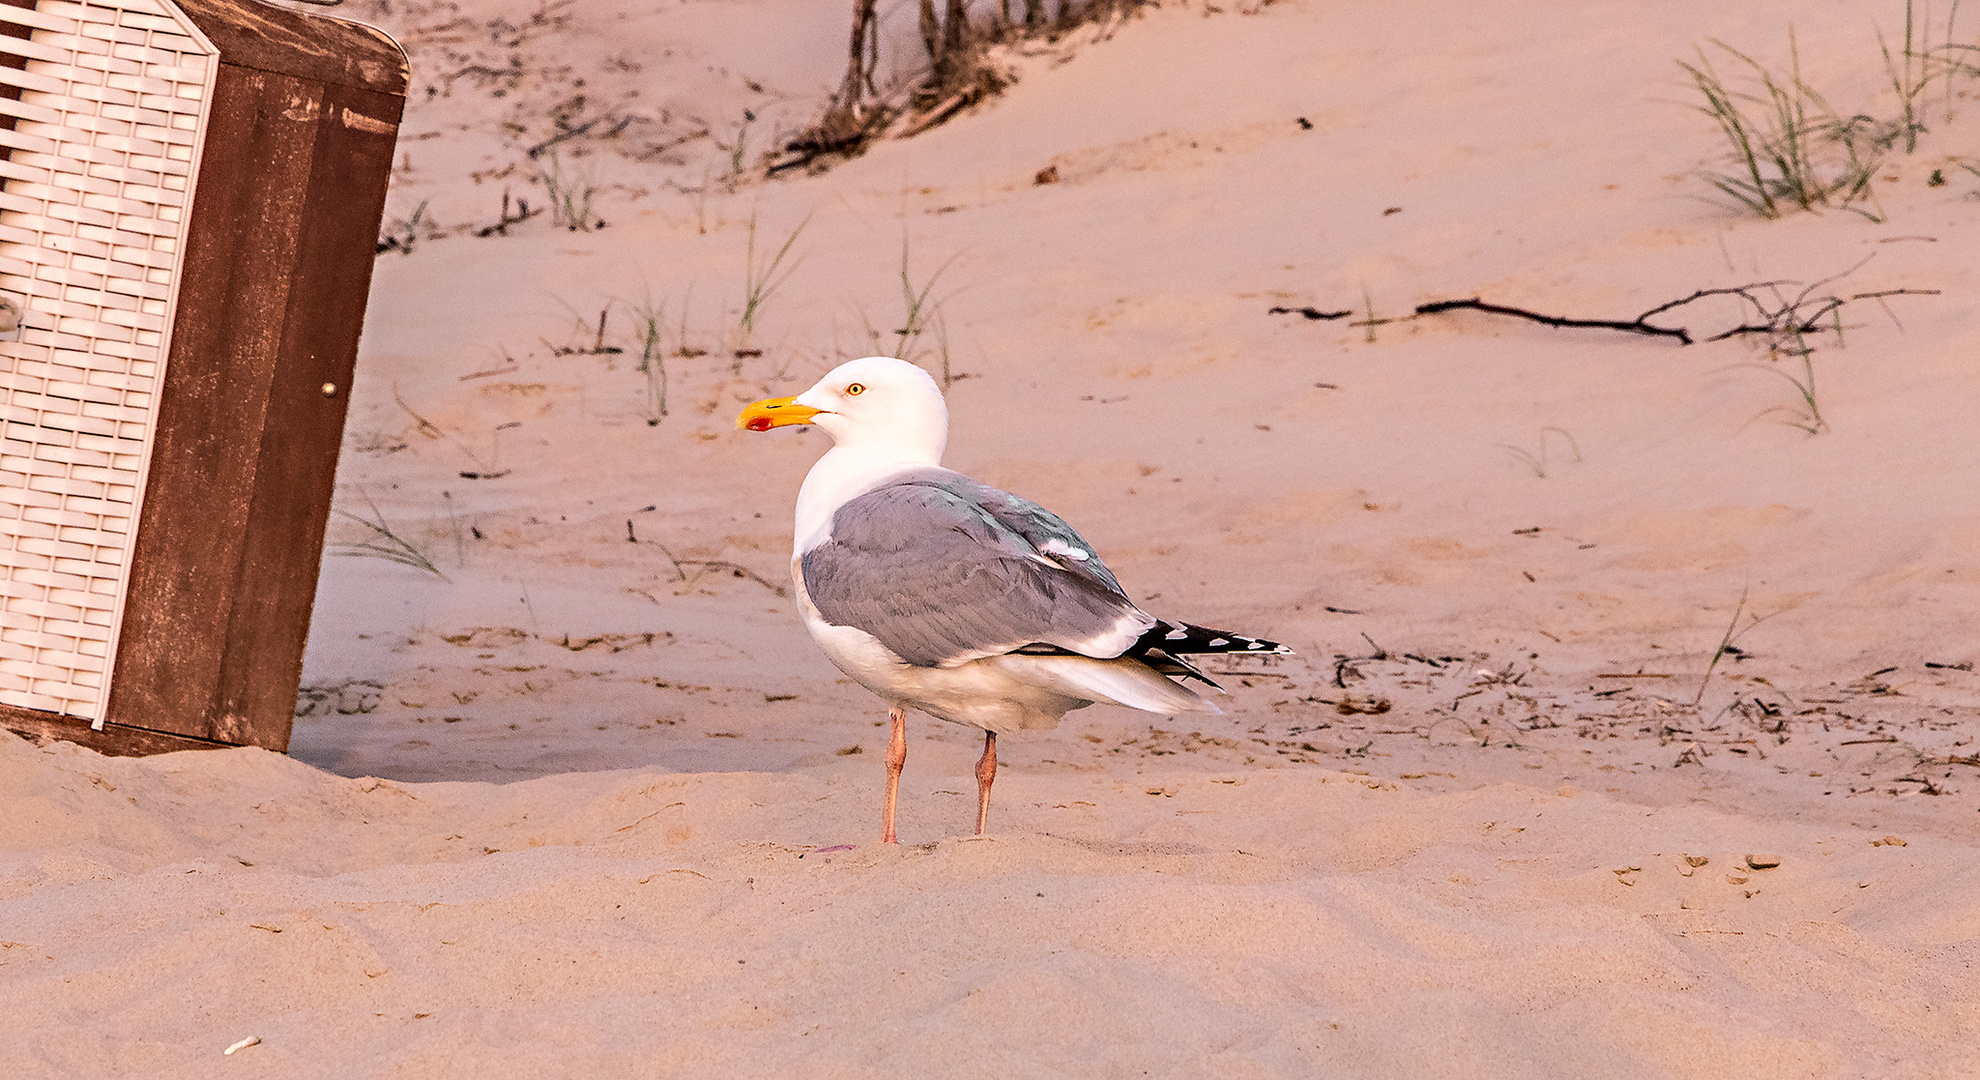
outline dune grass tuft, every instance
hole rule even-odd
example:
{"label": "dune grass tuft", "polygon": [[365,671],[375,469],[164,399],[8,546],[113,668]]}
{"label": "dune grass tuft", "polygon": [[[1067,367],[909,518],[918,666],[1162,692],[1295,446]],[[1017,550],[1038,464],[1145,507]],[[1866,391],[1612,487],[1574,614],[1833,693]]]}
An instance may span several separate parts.
{"label": "dune grass tuft", "polygon": [[1677,61],[1704,100],[1695,108],[1714,120],[1725,140],[1727,169],[1703,172],[1704,179],[1740,205],[1764,218],[1778,218],[1789,209],[1843,208],[1882,222],[1871,181],[1892,152],[1914,153],[1924,132],[1927,97],[1935,82],[1946,80],[1946,114],[1951,117],[1954,76],[1980,74],[1973,61],[1980,47],[1954,42],[1958,5],[1954,3],[1937,46],[1932,42],[1930,10],[1907,0],[1902,44],[1896,50],[1880,29],[1876,37],[1886,79],[1894,99],[1894,114],[1885,119],[1864,110],[1845,114],[1832,106],[1803,76],[1793,28],[1789,30],[1790,67],[1781,73],[1722,41],[1710,41],[1716,52],[1732,62],[1742,78],[1731,83],[1716,70],[1711,55],[1701,48],[1696,63]]}
{"label": "dune grass tuft", "polygon": [[1847,207],[1878,221],[1882,215],[1854,205],[1870,196],[1870,182],[1896,136],[1895,127],[1861,114],[1842,119],[1802,77],[1798,53],[1790,31],[1791,66],[1787,74],[1778,74],[1748,55],[1716,39],[1712,44],[1746,69],[1750,83],[1758,90],[1731,90],[1701,48],[1696,65],[1680,61],[1706,102],[1697,109],[1715,120],[1726,140],[1733,170],[1704,174],[1714,187],[1763,218],[1779,218],[1787,208],[1812,209],[1823,206]]}

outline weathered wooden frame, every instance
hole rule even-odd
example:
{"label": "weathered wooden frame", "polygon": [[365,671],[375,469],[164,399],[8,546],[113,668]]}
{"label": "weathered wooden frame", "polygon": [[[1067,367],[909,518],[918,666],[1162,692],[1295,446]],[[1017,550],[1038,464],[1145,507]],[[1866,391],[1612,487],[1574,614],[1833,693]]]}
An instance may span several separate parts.
{"label": "weathered wooden frame", "polygon": [[374,28],[242,0],[173,0],[219,51],[173,318],[105,706],[96,720],[0,704],[0,725],[25,735],[68,739],[112,754],[234,745],[287,749],[334,482],[335,468],[384,202],[409,76],[403,50]]}

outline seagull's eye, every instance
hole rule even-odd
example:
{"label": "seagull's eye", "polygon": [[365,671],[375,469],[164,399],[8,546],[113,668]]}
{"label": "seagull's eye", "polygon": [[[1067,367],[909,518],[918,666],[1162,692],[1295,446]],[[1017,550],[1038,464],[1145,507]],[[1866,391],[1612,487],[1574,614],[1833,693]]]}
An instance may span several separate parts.
{"label": "seagull's eye", "polygon": [[849,396],[857,396],[863,393],[865,389],[864,385],[856,382],[846,386],[845,393]]}

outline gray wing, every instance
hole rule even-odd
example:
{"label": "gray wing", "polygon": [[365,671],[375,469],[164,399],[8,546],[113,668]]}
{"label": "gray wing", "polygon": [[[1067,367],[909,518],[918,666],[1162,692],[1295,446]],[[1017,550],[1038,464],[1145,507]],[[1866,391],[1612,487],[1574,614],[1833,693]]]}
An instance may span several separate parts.
{"label": "gray wing", "polygon": [[912,665],[939,666],[1042,644],[1104,659],[1120,655],[1156,622],[1127,599],[1111,572],[1064,521],[1028,501],[944,470],[927,470],[850,500],[835,513],[829,538],[800,557],[804,584],[813,605],[828,623],[862,629]]}
{"label": "gray wing", "polygon": [[978,504],[1000,524],[1020,537],[1037,551],[1070,572],[1087,578],[1124,599],[1126,594],[1112,573],[1088,543],[1061,518],[1035,503],[1000,489],[958,475],[943,487]]}

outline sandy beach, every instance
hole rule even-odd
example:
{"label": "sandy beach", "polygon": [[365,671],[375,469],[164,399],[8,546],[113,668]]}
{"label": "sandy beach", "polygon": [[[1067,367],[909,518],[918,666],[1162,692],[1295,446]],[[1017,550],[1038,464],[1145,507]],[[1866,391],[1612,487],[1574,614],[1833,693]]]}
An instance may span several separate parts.
{"label": "sandy beach", "polygon": [[[132,759],[0,738],[0,1076],[27,1077],[711,1076],[1944,1078],[1971,1075],[1980,1013],[1980,439],[1980,321],[1980,76],[1945,68],[1920,97],[1915,148],[1887,147],[1858,199],[1764,219],[1711,186],[1727,147],[1682,60],[1751,88],[1718,41],[1787,71],[1791,25],[1802,77],[1842,114],[1898,109],[1878,42],[1905,34],[1900,3],[1538,3],[1511,13],[1472,6],[1179,0],[998,54],[1013,85],[942,124],[826,168],[765,172],[765,156],[817,115],[841,76],[850,3],[783,0],[666,3],[353,0],[339,9],[404,41],[415,78],[374,282],[289,756],[249,748]],[[790,595],[791,505],[824,433],[733,429],[745,402],[801,390],[845,358],[905,354],[947,383],[951,467],[1049,506],[1081,531],[1150,613],[1282,640],[1297,656],[1216,660],[1224,715],[1169,718],[1099,705],[1003,741],[989,836],[972,837],[979,731],[912,716],[897,847],[878,844],[886,709],[811,644]],[[1700,290],[1744,289],[1766,303],[1838,304],[1800,334],[1733,332],[1758,316],[1736,293],[1706,297],[1646,320],[1695,340],[1418,306],[1472,298],[1556,316],[1624,322]],[[912,61],[911,6],[882,25],[887,56]]]}

